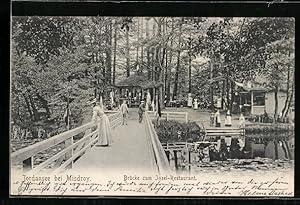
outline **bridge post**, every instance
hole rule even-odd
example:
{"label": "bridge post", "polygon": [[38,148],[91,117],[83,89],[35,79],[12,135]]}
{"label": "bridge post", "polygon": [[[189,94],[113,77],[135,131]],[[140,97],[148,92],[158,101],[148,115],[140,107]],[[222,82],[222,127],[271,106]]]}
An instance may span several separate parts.
{"label": "bridge post", "polygon": [[278,158],[278,139],[276,139],[278,138],[274,139],[274,143],[275,147],[274,146],[275,152],[275,160],[279,159]]}
{"label": "bridge post", "polygon": [[170,162],[170,151],[168,150],[165,151],[169,164]]}
{"label": "bridge post", "polygon": [[23,171],[28,171],[33,169],[33,156],[31,156],[31,157],[23,161]]}
{"label": "bridge post", "polygon": [[188,166],[189,174],[191,174],[191,152],[188,148],[188,163],[189,165]]}
{"label": "bridge post", "polygon": [[178,170],[178,161],[177,150],[172,151],[174,152],[174,156],[175,166],[175,170]]}

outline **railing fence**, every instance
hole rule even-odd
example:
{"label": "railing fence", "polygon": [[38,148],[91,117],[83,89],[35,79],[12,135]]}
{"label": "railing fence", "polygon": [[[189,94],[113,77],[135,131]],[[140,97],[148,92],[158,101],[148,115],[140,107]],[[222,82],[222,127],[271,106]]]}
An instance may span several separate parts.
{"label": "railing fence", "polygon": [[[96,143],[101,135],[101,130],[97,128],[101,128],[101,119],[96,122],[90,122],[78,127],[59,134],[47,139],[37,143],[16,151],[11,154],[11,163],[12,167],[19,166],[25,171],[35,173],[49,169],[51,173],[57,173],[68,167],[72,167],[74,162]],[[121,124],[121,113],[114,111],[109,111],[108,117],[113,128]],[[54,154],[44,161],[38,164],[36,162],[35,158],[38,159],[39,155],[45,156],[54,151],[57,150]],[[60,148],[60,151],[57,151]]]}

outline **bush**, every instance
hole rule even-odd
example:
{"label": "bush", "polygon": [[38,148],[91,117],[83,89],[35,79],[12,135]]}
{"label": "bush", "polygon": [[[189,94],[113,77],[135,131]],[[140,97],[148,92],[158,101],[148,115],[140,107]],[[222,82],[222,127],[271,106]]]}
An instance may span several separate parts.
{"label": "bush", "polygon": [[292,136],[294,136],[294,128],[292,125],[280,123],[275,124],[273,123],[264,123],[262,124],[251,124],[246,126],[245,129],[246,140],[248,143],[252,141],[252,142],[257,143],[262,143],[266,144],[270,141],[272,141],[275,139],[283,141],[287,141]]}
{"label": "bush", "polygon": [[161,143],[172,142],[186,142],[186,141],[190,142],[199,141],[203,139],[203,135],[201,131],[201,129],[195,122],[189,123],[182,123],[175,121],[160,121],[160,123],[154,122],[154,125],[158,136]]}
{"label": "bush", "polygon": [[294,129],[292,125],[280,123],[266,123],[262,124],[250,124],[245,127],[245,134],[271,134],[269,133],[282,134],[292,132],[294,131]]}

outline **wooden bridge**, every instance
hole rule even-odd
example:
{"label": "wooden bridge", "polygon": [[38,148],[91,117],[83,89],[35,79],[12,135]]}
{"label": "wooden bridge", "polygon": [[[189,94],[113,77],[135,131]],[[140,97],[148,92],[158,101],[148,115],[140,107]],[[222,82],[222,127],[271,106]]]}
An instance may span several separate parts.
{"label": "wooden bridge", "polygon": [[[171,170],[169,163],[170,159],[169,154],[171,150],[177,156],[175,152],[183,150],[189,150],[188,143],[173,143],[161,144],[151,121],[156,118],[155,113],[150,111],[145,112],[143,123],[138,123],[138,119],[134,119],[129,120],[128,125],[122,125],[122,117],[120,112],[116,111],[106,111],[113,131],[112,141],[108,147],[96,146],[102,132],[98,129],[100,121],[88,123],[68,131],[59,134],[50,138],[27,147],[16,151],[11,154],[11,164],[13,168],[18,168],[25,172],[32,174],[43,172],[51,174],[56,174],[64,171],[68,169],[78,173],[87,168],[95,170],[102,173],[109,172],[113,169],[126,172],[139,172],[165,173],[169,173]],[[204,137],[203,141],[220,136],[245,137],[245,133],[244,129],[233,127],[218,128],[212,127],[204,128],[203,126],[202,130]],[[188,122],[188,113],[184,112],[162,112],[161,120],[173,120],[181,122]]]}
{"label": "wooden bridge", "polygon": [[[79,171],[87,168],[101,171],[101,173],[111,171],[112,169],[123,170],[128,172],[133,171],[149,171],[162,174],[167,173],[171,171],[167,157],[155,131],[152,122],[153,112],[145,112],[143,123],[140,123],[136,120],[129,120],[128,125],[121,125],[122,122],[121,113],[115,111],[111,111],[107,113],[113,131],[112,144],[107,147],[95,146],[101,134],[101,130],[97,128],[100,121],[96,122],[90,122],[83,125],[27,147],[16,151],[11,154],[11,164],[13,168],[18,168],[25,172],[32,174],[43,172],[43,173],[56,174],[64,171],[70,168],[75,171]],[[187,113],[177,114],[164,113],[168,120],[173,119],[187,121]],[[38,160],[41,158],[46,158],[43,160]]]}

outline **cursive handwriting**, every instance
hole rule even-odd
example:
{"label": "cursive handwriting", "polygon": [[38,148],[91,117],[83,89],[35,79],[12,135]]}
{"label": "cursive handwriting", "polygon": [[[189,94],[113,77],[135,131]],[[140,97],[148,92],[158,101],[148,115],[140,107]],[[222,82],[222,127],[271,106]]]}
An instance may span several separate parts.
{"label": "cursive handwriting", "polygon": [[96,180],[89,176],[73,175],[64,175],[54,176],[50,178],[41,176],[25,176],[19,181],[14,181],[13,186],[17,187],[17,194],[21,195],[32,194],[39,195],[37,194],[66,195],[130,195],[140,194],[149,195],[169,195],[214,196],[247,196],[293,196],[293,192],[290,188],[289,181],[278,177],[271,180],[258,180],[254,178],[245,181],[237,180],[226,180],[214,179],[216,180],[199,179],[195,176],[186,177],[172,176],[133,176],[125,175],[119,180],[107,179],[109,180]]}

